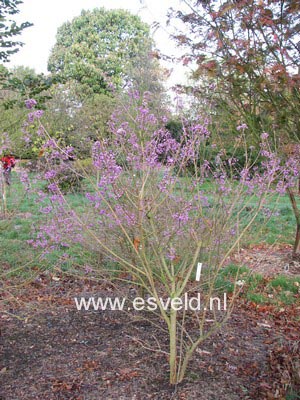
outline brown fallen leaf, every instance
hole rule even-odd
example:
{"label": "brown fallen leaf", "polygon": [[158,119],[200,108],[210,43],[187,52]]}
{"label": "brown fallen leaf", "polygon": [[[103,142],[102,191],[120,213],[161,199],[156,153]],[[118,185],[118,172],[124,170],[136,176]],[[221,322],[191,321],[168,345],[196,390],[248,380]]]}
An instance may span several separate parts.
{"label": "brown fallen leaf", "polygon": [[124,381],[129,381],[133,379],[135,377],[139,376],[139,372],[135,370],[133,370],[129,368],[123,368],[119,370],[119,380]]}

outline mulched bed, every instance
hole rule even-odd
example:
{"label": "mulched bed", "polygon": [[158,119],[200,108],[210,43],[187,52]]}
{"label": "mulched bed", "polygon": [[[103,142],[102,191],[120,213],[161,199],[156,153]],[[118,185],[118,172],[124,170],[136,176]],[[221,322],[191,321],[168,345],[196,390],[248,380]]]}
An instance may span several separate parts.
{"label": "mulched bed", "polygon": [[232,400],[245,399],[285,399],[289,386],[294,384],[294,393],[300,394],[299,344],[300,338],[300,305],[277,310],[274,306],[260,306],[240,300],[227,324],[199,348],[192,359],[185,381],[175,388],[168,385],[168,360],[164,352],[150,351],[147,347],[157,350],[157,339],[162,349],[167,349],[167,337],[156,327],[148,321],[140,319],[141,315],[127,314],[115,311],[76,311],[73,297],[81,293],[112,297],[115,289],[109,282],[100,284],[69,277],[60,277],[43,275],[26,287],[17,299],[22,304],[9,310],[24,319],[20,320],[3,312],[1,320],[0,400],[21,400],[38,399],[45,400],[64,399],[83,400],[116,399],[136,400],[153,399],[161,400],[168,399]]}

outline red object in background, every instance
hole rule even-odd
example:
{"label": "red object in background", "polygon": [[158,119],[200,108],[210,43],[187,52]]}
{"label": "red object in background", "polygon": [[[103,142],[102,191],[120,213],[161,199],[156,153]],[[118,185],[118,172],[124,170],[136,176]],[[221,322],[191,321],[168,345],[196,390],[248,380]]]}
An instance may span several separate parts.
{"label": "red object in background", "polygon": [[15,157],[9,156],[5,156],[1,158],[2,166],[3,164],[3,169],[6,170],[10,169],[14,167],[16,162],[14,158]]}

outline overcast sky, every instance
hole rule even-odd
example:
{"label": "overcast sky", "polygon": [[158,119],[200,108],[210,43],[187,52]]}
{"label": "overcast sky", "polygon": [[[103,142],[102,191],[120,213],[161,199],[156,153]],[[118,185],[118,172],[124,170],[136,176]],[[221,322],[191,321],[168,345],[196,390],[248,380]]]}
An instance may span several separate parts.
{"label": "overcast sky", "polygon": [[[12,56],[9,66],[23,65],[34,68],[38,73],[42,72],[47,73],[47,62],[51,49],[55,43],[55,37],[58,27],[63,23],[79,15],[82,9],[91,9],[99,7],[104,7],[108,9],[117,8],[122,8],[139,15],[142,19],[150,25],[154,22],[159,22],[162,26],[153,35],[158,48],[164,53],[169,55],[178,54],[174,42],[169,39],[168,35],[171,31],[171,28],[165,26],[166,18],[166,14],[169,7],[176,9],[182,8],[182,3],[178,0],[24,0],[23,4],[19,7],[20,12],[15,18],[17,22],[22,22],[27,21],[31,22],[35,25],[24,30],[20,38],[25,44],[16,55]],[[185,73],[183,69],[173,64],[168,67],[174,69],[171,81],[172,83],[184,81]]]}

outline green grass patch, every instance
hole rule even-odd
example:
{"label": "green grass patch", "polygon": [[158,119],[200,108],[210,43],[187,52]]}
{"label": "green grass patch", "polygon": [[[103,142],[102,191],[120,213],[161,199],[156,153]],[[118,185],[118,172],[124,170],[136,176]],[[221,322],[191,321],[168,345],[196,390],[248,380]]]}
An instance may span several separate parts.
{"label": "green grass patch", "polygon": [[240,295],[257,304],[273,304],[278,305],[283,304],[288,305],[293,304],[298,301],[300,301],[300,276],[296,277],[280,276],[276,277],[269,281],[264,278],[261,274],[253,273],[245,266],[230,265],[220,270],[215,281],[215,288],[218,293],[225,292],[229,294],[233,293],[235,285],[237,282],[242,284]]}
{"label": "green grass patch", "polygon": [[293,278],[280,275],[270,281],[269,285],[272,289],[273,288],[277,289],[277,291],[287,291],[295,294],[300,293],[300,277],[297,277]]}
{"label": "green grass patch", "polygon": [[249,291],[246,295],[247,300],[248,300],[257,304],[266,304],[270,302],[270,299],[264,295],[260,293],[256,293]]}

